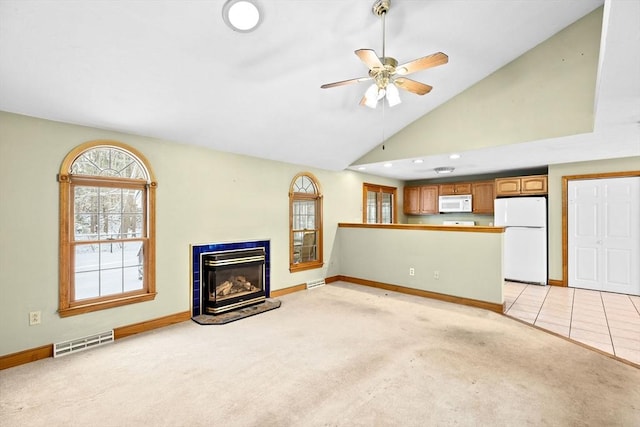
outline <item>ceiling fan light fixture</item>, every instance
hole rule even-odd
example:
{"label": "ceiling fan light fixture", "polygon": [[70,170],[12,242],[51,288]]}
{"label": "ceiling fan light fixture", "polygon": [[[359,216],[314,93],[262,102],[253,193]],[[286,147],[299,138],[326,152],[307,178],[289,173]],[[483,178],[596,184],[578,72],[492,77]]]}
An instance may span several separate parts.
{"label": "ceiling fan light fixture", "polygon": [[371,108],[375,109],[377,105],[379,98],[378,99],[379,93],[378,87],[374,82],[366,91],[364,97],[364,105],[370,108]]}
{"label": "ceiling fan light fixture", "polygon": [[456,169],[453,167],[437,167],[433,170],[438,174],[447,174],[451,173]]}
{"label": "ceiling fan light fixture", "polygon": [[392,107],[401,103],[399,92],[397,88],[394,84],[389,84],[387,87],[386,94],[386,98],[388,103],[390,107]]}
{"label": "ceiling fan light fixture", "polygon": [[261,22],[261,12],[256,3],[255,0],[227,0],[223,7],[223,19],[228,26],[234,31],[246,33],[255,30]]}

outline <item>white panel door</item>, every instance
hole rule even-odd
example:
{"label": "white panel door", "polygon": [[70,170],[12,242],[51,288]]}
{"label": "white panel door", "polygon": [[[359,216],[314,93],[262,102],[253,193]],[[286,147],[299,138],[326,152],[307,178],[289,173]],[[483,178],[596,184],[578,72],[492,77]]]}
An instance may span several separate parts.
{"label": "white panel door", "polygon": [[569,286],[622,293],[640,295],[640,177],[629,177],[592,180],[573,180],[568,183],[568,218]]}

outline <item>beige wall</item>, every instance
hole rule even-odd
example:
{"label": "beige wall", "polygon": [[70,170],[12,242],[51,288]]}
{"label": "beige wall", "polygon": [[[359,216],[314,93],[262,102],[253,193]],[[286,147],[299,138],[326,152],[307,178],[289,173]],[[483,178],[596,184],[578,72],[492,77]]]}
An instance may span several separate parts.
{"label": "beige wall", "polygon": [[[455,152],[590,132],[593,128],[593,108],[602,23],[603,8],[599,8],[516,59],[400,131],[385,142],[386,150],[374,149],[353,164],[362,164]],[[457,58],[449,58],[453,63]]]}
{"label": "beige wall", "polygon": [[602,173],[640,170],[640,157],[629,157],[625,158],[597,161],[582,162],[554,165],[550,165],[548,172],[548,203],[549,217],[548,221],[549,227],[549,279],[562,280],[562,177],[572,175],[584,175]]}
{"label": "beige wall", "polygon": [[[454,231],[414,230],[367,228],[340,228],[338,232],[342,275],[465,298],[499,304],[503,303],[503,281],[502,258],[503,233],[460,232]],[[409,276],[409,268],[414,268],[415,276]],[[434,278],[434,271],[439,271],[439,280]]]}
{"label": "beige wall", "polygon": [[[339,260],[332,254],[338,222],[361,222],[362,183],[367,182],[403,188],[401,182],[350,172],[332,172],[214,151],[199,147],[38,119],[0,112],[0,355],[49,344],[185,311],[190,309],[189,245],[195,243],[263,239],[271,239],[271,288],[275,290],[339,273]],[[56,179],[62,160],[71,149],[83,142],[96,139],[114,139],[135,147],[148,158],[158,179],[157,202],[157,297],[154,301],[65,318],[57,316],[58,296],[58,185]],[[288,189],[294,174],[305,170],[313,173],[320,181],[324,195],[325,267],[321,269],[290,274],[288,270]],[[28,327],[28,311],[42,311],[42,325]]]}

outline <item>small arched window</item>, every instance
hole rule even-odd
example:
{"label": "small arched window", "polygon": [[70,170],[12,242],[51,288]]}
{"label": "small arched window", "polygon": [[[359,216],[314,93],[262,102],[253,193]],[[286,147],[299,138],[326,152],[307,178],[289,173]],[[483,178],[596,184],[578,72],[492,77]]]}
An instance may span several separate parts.
{"label": "small arched window", "polygon": [[289,194],[290,213],[289,217],[290,241],[290,271],[293,272],[322,267],[323,263],[322,201],[322,195],[318,181],[312,174],[305,172],[296,175],[291,182]]}
{"label": "small arched window", "polygon": [[155,293],[155,190],[157,185],[148,161],[137,150],[116,141],[93,141],[81,145],[70,152],[63,161],[58,178],[60,189],[60,255],[59,314],[63,317],[154,299]]}

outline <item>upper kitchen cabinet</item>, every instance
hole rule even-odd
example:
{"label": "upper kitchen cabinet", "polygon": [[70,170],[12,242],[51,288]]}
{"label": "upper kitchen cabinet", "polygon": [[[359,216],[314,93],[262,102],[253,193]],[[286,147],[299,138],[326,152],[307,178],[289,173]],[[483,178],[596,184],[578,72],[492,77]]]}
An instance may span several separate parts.
{"label": "upper kitchen cabinet", "polygon": [[472,183],[451,183],[447,184],[439,184],[439,195],[465,195],[472,194]]}
{"label": "upper kitchen cabinet", "polygon": [[432,214],[438,214],[438,185],[425,185],[427,186],[409,187],[404,187],[404,200],[403,205],[405,214],[413,215]]}
{"label": "upper kitchen cabinet", "polygon": [[497,178],[495,181],[495,185],[496,197],[500,197],[526,195],[542,195],[547,194],[547,175],[535,175],[529,176],[507,178]]}
{"label": "upper kitchen cabinet", "polygon": [[472,212],[478,214],[494,214],[494,191],[495,187],[493,181],[487,181],[485,182],[474,182],[471,187],[472,201]]}

